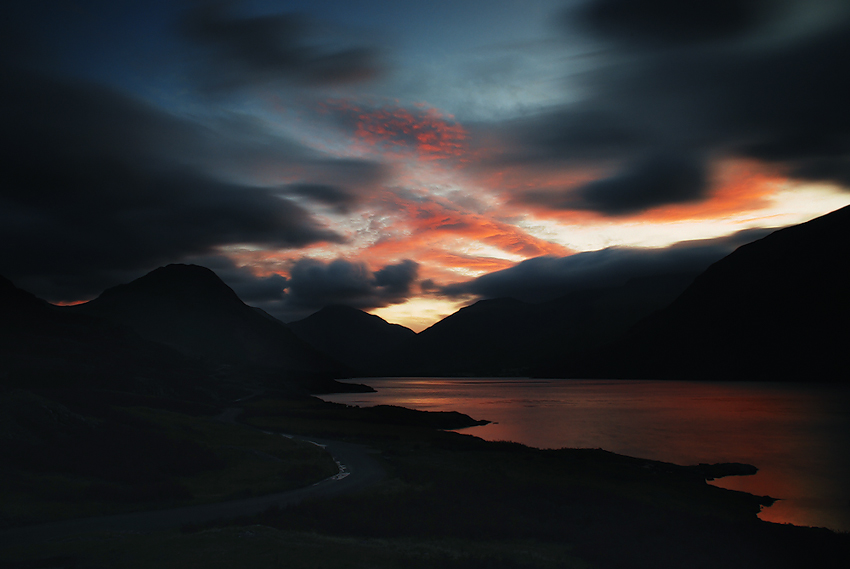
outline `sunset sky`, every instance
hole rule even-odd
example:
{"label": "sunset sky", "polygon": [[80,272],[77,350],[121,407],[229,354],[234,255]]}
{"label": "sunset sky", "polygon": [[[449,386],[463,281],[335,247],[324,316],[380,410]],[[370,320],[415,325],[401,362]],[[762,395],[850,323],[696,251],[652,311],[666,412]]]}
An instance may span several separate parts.
{"label": "sunset sky", "polygon": [[766,230],[804,221],[850,204],[850,4],[845,0],[434,0],[423,2],[331,0],[218,2],[30,0],[5,9],[0,28],[3,165],[0,183],[0,275],[56,304],[79,302],[171,262],[199,263],[216,271],[248,303],[290,322],[333,302],[355,306],[418,331],[480,297],[511,296],[532,302],[670,267],[702,268]]}

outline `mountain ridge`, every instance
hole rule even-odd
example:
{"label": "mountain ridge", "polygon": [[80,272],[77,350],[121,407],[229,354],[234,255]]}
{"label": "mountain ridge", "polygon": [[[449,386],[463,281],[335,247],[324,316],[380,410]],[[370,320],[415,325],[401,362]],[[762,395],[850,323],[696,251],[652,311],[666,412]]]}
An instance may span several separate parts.
{"label": "mountain ridge", "polygon": [[211,270],[197,265],[172,264],[157,269],[134,281],[108,289],[96,299],[70,308],[81,313],[94,315],[130,326],[143,337],[172,347],[192,356],[208,361],[230,365],[252,365],[281,369],[291,373],[344,374],[342,367],[328,356],[318,352],[301,340],[282,323],[268,319],[247,305]]}
{"label": "mountain ridge", "polygon": [[17,287],[7,279],[0,277],[0,309],[3,315],[0,331],[0,385],[25,388],[55,388],[92,387],[112,389],[126,389],[140,393],[171,394],[192,392],[194,396],[198,395],[197,387],[209,371],[197,361],[161,344],[144,339],[126,326],[55,306]]}
{"label": "mountain ridge", "polygon": [[509,297],[481,300],[456,312],[418,334],[391,353],[387,363],[376,370],[375,375],[521,376],[533,375],[544,361],[555,361],[565,353],[574,353],[610,340],[647,314],[671,301],[696,276],[691,273],[665,273],[658,275],[631,279],[622,285],[579,290],[543,303],[529,303]]}
{"label": "mountain ridge", "polygon": [[670,305],[641,321],[620,339],[573,362],[546,370],[545,375],[702,379],[768,380],[773,379],[806,381],[814,376],[820,381],[844,380],[850,376],[850,370],[842,355],[850,341],[847,322],[850,317],[850,304],[844,284],[850,269],[847,251],[850,246],[850,210],[850,205],[802,224],[780,229],[758,240],[740,247],[708,268]]}
{"label": "mountain ridge", "polygon": [[353,308],[342,305],[329,305],[304,319],[286,324],[300,338],[321,351],[332,354],[345,364],[365,375],[375,366],[374,362],[385,356],[388,352],[411,337],[417,335],[411,330],[398,324],[392,324],[375,315]]}
{"label": "mountain ridge", "polygon": [[[357,309],[331,305],[300,321],[284,324],[258,309],[247,306],[212,270],[200,266],[175,264],[159,268],[134,281],[111,288],[87,304],[57,308],[0,278],[0,301],[7,307],[3,333],[8,345],[21,347],[24,355],[18,358],[8,346],[2,356],[20,372],[35,354],[57,349],[56,366],[65,358],[79,368],[82,364],[71,348],[88,335],[100,348],[79,353],[92,355],[112,341],[117,353],[125,354],[135,348],[153,355],[152,342],[177,352],[213,366],[250,366],[278,372],[284,377],[320,375],[326,377],[430,375],[445,376],[514,376],[709,379],[777,379],[849,377],[850,371],[839,355],[849,342],[850,301],[843,286],[850,269],[846,252],[850,246],[850,206],[802,224],[781,229],[739,248],[700,274],[667,273],[628,280],[624,285],[582,290],[537,305],[509,298],[483,300],[459,310],[418,334]],[[74,338],[75,328],[83,331],[81,338]],[[110,334],[125,341],[103,339]],[[39,334],[49,339],[39,344]]]}

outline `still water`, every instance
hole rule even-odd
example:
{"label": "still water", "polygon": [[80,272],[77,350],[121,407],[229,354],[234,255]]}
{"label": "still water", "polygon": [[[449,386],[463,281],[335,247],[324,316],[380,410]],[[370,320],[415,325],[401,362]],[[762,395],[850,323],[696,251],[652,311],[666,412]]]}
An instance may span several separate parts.
{"label": "still water", "polygon": [[489,440],[509,440],[540,448],[601,448],[621,454],[682,464],[741,462],[757,465],[759,472],[753,476],[725,478],[712,482],[718,486],[781,499],[760,514],[761,519],[773,522],[826,527],[850,532],[850,388],[844,386],[774,383],[733,383],[579,380],[384,378],[356,380],[374,387],[378,393],[337,394],[322,397],[326,400],[361,406],[392,404],[423,410],[455,410],[493,423],[462,431]]}

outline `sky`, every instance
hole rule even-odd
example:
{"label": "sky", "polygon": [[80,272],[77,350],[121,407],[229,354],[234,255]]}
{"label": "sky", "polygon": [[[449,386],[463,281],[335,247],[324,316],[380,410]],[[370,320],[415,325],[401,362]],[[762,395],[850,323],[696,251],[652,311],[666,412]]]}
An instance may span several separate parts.
{"label": "sky", "polygon": [[168,263],[197,263],[213,269],[247,302],[287,322],[303,318],[328,304],[347,304],[419,331],[477,299],[510,296],[537,303],[583,287],[618,285],[635,276],[678,270],[697,271],[773,228],[800,223],[850,204],[850,5],[844,0],[435,0],[413,3],[393,1],[62,1],[30,0],[6,8],[0,27],[0,88],[4,166],[0,172],[0,272],[17,285],[55,304],[79,303]]}

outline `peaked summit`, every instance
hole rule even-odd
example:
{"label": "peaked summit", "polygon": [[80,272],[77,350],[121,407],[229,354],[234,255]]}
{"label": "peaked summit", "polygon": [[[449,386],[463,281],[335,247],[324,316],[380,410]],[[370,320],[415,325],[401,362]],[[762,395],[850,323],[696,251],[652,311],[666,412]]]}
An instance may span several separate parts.
{"label": "peaked summit", "polygon": [[302,320],[287,325],[301,338],[323,352],[332,354],[341,361],[355,369],[361,374],[369,375],[379,368],[383,360],[391,350],[416,336],[413,331],[401,325],[389,323],[379,317],[354,308],[340,305],[330,305]]}
{"label": "peaked summit", "polygon": [[304,373],[337,373],[340,366],[302,341],[283,324],[244,304],[238,297],[213,271],[200,266],[175,264],[159,268],[133,282],[108,289],[97,299],[76,308],[82,312],[98,316],[129,326],[144,338],[165,344],[187,354],[210,362],[234,365],[252,365]]}

